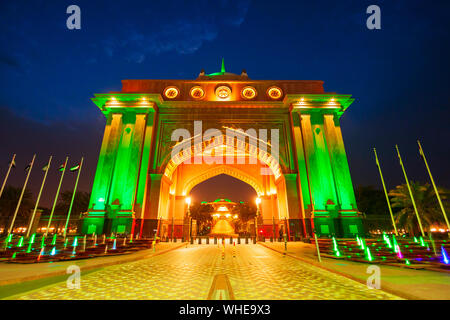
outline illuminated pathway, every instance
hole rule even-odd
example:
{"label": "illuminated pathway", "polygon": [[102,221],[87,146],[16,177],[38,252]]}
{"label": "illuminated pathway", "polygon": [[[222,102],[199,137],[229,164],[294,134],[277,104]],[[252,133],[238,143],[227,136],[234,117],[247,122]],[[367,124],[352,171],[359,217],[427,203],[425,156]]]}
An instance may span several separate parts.
{"label": "illuminated pathway", "polygon": [[397,299],[397,297],[379,290],[371,289],[364,285],[327,271],[315,267],[290,257],[285,257],[259,245],[236,245],[236,257],[233,257],[233,250],[231,246],[226,247],[224,260],[222,257],[222,250],[213,245],[195,245],[182,248],[160,255],[134,262],[107,267],[81,277],[81,289],[68,289],[65,282],[25,293],[15,297],[21,299],[184,299],[207,299],[214,278],[228,278],[232,293],[224,296],[232,296],[236,299]]}

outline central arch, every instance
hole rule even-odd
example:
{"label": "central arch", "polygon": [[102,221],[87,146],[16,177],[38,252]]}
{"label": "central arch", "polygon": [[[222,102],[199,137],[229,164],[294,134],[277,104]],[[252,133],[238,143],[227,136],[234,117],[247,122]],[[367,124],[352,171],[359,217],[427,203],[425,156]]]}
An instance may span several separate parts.
{"label": "central arch", "polygon": [[[260,147],[247,141],[238,138],[236,143],[232,137],[221,135],[199,143],[192,144],[192,139],[185,139],[174,146],[188,146],[171,156],[164,168],[160,187],[158,213],[159,229],[164,230],[171,236],[171,229],[176,237],[186,237],[187,224],[187,209],[186,198],[194,187],[204,181],[221,174],[225,174],[247,183],[254,189],[261,201],[259,208],[260,216],[258,220],[258,234],[270,237],[277,233],[278,228],[289,218],[285,176],[281,172],[281,167],[276,158],[266,151],[271,147],[269,143]],[[224,161],[217,163],[205,163],[198,160],[218,153],[223,157],[232,155],[236,159],[235,163],[229,164]]]}
{"label": "central arch", "polygon": [[225,174],[233,177],[249,184],[256,192],[258,196],[264,196],[263,186],[255,179],[252,176],[241,170],[236,168],[232,168],[225,165],[219,165],[219,166],[211,168],[197,176],[188,181],[183,190],[183,195],[188,195],[192,189],[194,187],[204,181],[221,174]]}

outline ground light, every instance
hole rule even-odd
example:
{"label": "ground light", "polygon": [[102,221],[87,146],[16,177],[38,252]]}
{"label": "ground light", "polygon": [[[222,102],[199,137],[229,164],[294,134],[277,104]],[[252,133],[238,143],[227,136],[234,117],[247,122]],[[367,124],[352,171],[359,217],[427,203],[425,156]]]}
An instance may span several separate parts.
{"label": "ground light", "polygon": [[398,245],[397,243],[397,254],[398,258],[403,259],[403,255],[402,254],[399,246]]}
{"label": "ground light", "polygon": [[443,245],[441,248],[442,258],[442,259],[445,264],[449,264],[449,261],[447,253]]}
{"label": "ground light", "polygon": [[21,237],[20,237],[17,247],[22,247],[23,245],[24,240],[23,236]]}
{"label": "ground light", "polygon": [[26,253],[30,253],[32,249],[33,244],[30,240]]}
{"label": "ground light", "polygon": [[425,246],[424,240],[422,236],[420,236],[420,244],[422,247],[426,247]]}
{"label": "ground light", "polygon": [[53,248],[50,253],[51,256],[54,256],[56,253],[56,247],[53,247]]}
{"label": "ground light", "polygon": [[42,250],[45,246],[45,235],[43,235],[41,242],[41,248]]}
{"label": "ground light", "polygon": [[399,249],[399,248],[398,244],[394,235],[393,236],[393,242],[394,252],[397,253],[398,253]]}
{"label": "ground light", "polygon": [[35,238],[36,234],[34,233],[33,233],[30,239],[30,243],[34,244],[33,243],[35,242]]}
{"label": "ground light", "polygon": [[371,262],[372,260],[373,262],[373,258],[371,254],[370,250],[368,246],[366,246],[366,252],[367,260]]}
{"label": "ground light", "polygon": [[336,257],[340,257],[341,255],[339,251],[339,249],[335,238],[333,235],[332,241],[333,239],[334,249]]}
{"label": "ground light", "polygon": [[53,237],[51,245],[55,246],[54,245],[56,244],[57,234],[54,234]]}
{"label": "ground light", "polygon": [[112,250],[116,250],[116,239],[114,239]]}

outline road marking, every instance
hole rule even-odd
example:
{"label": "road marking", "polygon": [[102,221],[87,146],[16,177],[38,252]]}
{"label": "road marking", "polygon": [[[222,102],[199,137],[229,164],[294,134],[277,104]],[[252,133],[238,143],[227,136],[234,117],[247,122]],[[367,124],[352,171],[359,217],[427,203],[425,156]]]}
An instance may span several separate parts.
{"label": "road marking", "polygon": [[216,276],[215,274],[208,296],[207,300],[235,300],[234,294],[229,280],[227,275],[225,274],[217,274]]}

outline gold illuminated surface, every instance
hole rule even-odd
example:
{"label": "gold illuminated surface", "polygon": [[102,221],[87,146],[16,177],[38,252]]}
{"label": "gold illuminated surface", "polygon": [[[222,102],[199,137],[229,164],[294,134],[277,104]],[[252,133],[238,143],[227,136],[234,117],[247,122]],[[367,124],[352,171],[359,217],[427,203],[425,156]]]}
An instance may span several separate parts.
{"label": "gold illuminated surface", "polygon": [[252,98],[256,97],[257,92],[255,88],[250,86],[246,86],[248,87],[244,87],[241,93],[242,97],[246,99],[254,99]]}
{"label": "gold illuminated surface", "polygon": [[260,245],[242,244],[236,246],[226,245],[222,260],[222,246],[202,244],[204,245],[191,245],[159,255],[137,261],[102,268],[95,272],[85,274],[81,273],[81,289],[69,289],[65,281],[39,289],[16,295],[13,299],[42,299],[49,300],[62,299],[66,300],[83,299],[165,299],[169,300],[190,299],[207,299],[215,276],[223,274],[227,276],[235,299],[277,300],[284,299],[305,299],[322,300],[326,299],[363,300],[400,299],[381,290],[370,289],[365,285],[291,257],[282,255]]}
{"label": "gold illuminated surface", "polygon": [[179,94],[179,92],[178,88],[174,87],[169,87],[164,90],[164,94],[167,98],[172,99],[176,98]]}
{"label": "gold illuminated surface", "polygon": [[191,97],[195,99],[200,99],[204,97],[204,90],[200,87],[196,86],[196,87],[191,88],[190,93]]}
{"label": "gold illuminated surface", "polygon": [[215,91],[216,96],[221,99],[226,99],[230,97],[231,93],[231,89],[229,87],[225,86],[219,86]]}
{"label": "gold illuminated surface", "polygon": [[268,89],[267,93],[269,97],[273,99],[277,99],[281,97],[282,93],[282,90],[280,88],[276,87],[272,87]]}

